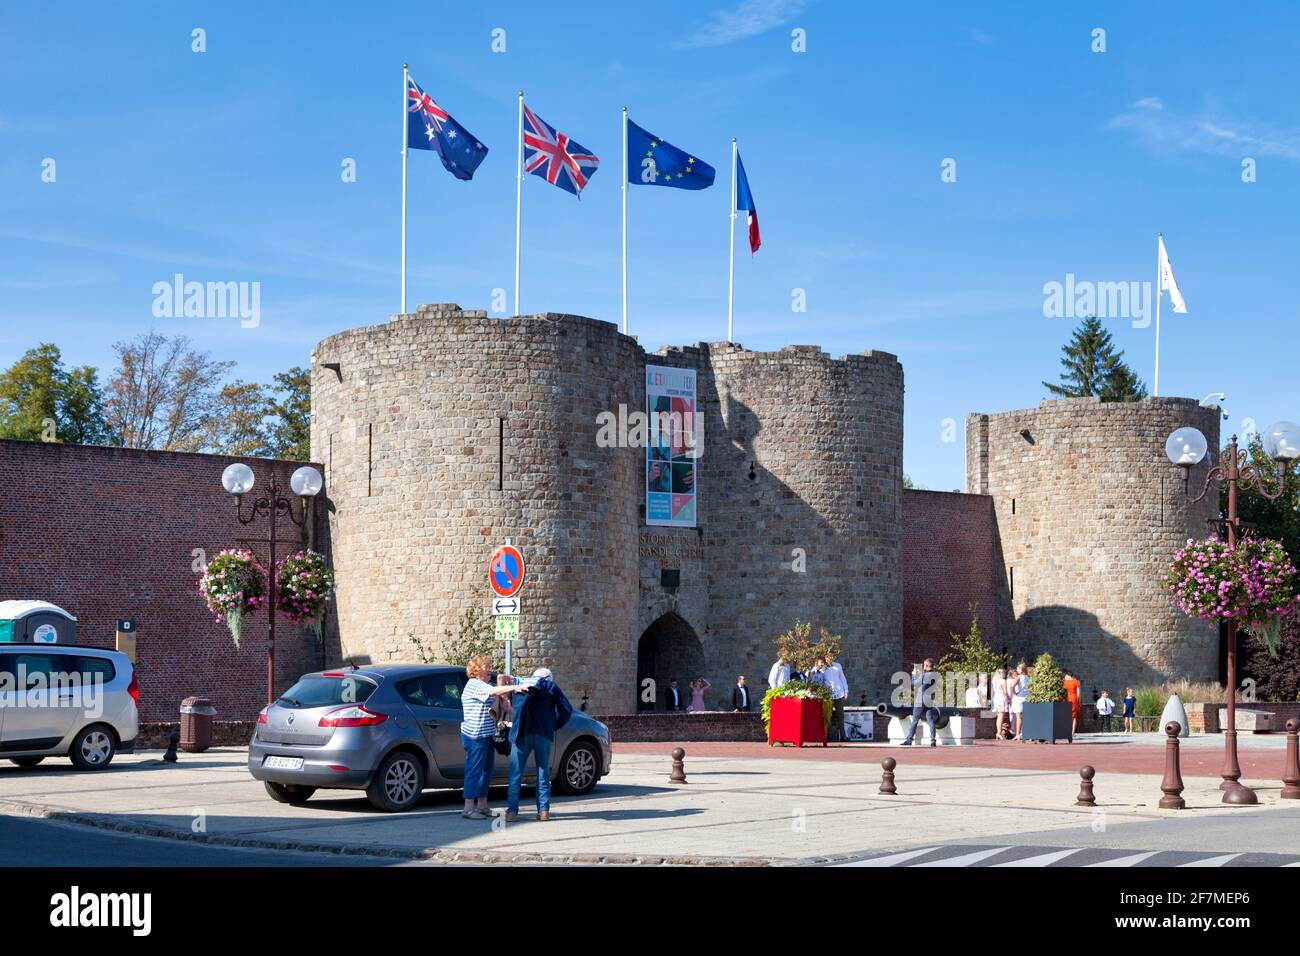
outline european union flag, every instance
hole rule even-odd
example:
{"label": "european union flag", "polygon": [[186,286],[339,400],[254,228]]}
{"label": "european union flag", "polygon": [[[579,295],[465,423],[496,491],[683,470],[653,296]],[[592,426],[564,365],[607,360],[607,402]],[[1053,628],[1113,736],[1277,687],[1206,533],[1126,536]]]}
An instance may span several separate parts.
{"label": "european union flag", "polygon": [[408,74],[407,81],[408,125],[407,140],[408,148],[436,151],[446,169],[459,179],[469,180],[488,152],[487,148],[482,144],[425,93]]}
{"label": "european union flag", "polygon": [[694,190],[707,188],[714,183],[715,171],[713,167],[641,128],[629,120],[627,126],[628,182],[635,184],[657,185]]}

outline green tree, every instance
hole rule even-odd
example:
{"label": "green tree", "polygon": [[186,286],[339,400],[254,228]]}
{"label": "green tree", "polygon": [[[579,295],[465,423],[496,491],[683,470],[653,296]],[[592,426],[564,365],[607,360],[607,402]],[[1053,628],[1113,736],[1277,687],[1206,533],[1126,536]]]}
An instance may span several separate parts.
{"label": "green tree", "polygon": [[44,343],[27,352],[0,376],[0,438],[54,441],[85,444],[102,444],[110,442],[112,437],[105,424],[103,406],[104,400],[94,367],[85,366],[69,369],[64,366],[60,349],[53,344]]}
{"label": "green tree", "polygon": [[936,667],[940,672],[965,672],[983,674],[991,674],[999,668],[1007,666],[1005,660],[987,644],[975,608],[971,608],[972,614],[971,624],[966,634],[950,634],[951,650],[941,658]]}
{"label": "green tree", "polygon": [[1060,384],[1042,383],[1052,395],[1059,397],[1098,397],[1103,401],[1134,401],[1147,395],[1144,385],[1128,365],[1122,361],[1123,352],[1115,349],[1110,335],[1102,326],[1099,320],[1094,316],[1086,319],[1074,333],[1070,342],[1063,346],[1061,363],[1065,370],[1060,374]]}
{"label": "green tree", "polygon": [[198,441],[202,449],[215,453],[241,457],[275,457],[268,434],[268,420],[273,404],[262,385],[235,380],[221,388],[217,395],[215,406],[204,424],[204,432]]}
{"label": "green tree", "polygon": [[[1238,515],[1243,522],[1254,526],[1252,534],[1256,537],[1280,540],[1293,562],[1300,566],[1300,482],[1294,481],[1294,470],[1280,497],[1270,501],[1257,488],[1238,487]],[[1261,438],[1256,433],[1246,444],[1247,459],[1265,476],[1265,488],[1271,492],[1277,491],[1277,464],[1269,458],[1263,447]],[[1227,514],[1227,494],[1226,486],[1221,489],[1220,504],[1221,514]]]}
{"label": "green tree", "polygon": [[276,457],[297,461],[309,461],[311,456],[310,437],[310,370],[295,366],[287,371],[273,376],[277,395],[270,405],[269,446]]}

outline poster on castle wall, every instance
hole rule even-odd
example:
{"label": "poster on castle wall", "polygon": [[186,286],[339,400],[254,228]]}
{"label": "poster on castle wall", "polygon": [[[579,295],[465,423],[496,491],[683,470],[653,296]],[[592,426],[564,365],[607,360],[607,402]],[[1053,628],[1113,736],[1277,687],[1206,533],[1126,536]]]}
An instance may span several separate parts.
{"label": "poster on castle wall", "polygon": [[646,395],[648,434],[646,454],[646,524],[656,526],[695,527],[697,519],[697,466],[699,432],[696,413],[696,374],[694,370],[648,365],[646,369]]}

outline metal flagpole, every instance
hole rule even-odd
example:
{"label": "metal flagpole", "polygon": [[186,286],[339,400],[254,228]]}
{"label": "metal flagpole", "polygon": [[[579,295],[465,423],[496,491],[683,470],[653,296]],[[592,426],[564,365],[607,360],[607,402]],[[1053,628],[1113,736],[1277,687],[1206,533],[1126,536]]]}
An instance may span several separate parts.
{"label": "metal flagpole", "polygon": [[514,314],[517,318],[520,314],[520,261],[521,239],[521,215],[523,136],[523,99],[524,95],[521,90],[518,94],[518,143],[517,166],[517,199],[516,222],[515,263],[515,307]]}
{"label": "metal flagpole", "polygon": [[409,126],[407,101],[408,97],[409,82],[408,65],[404,63],[403,68],[404,77],[402,98],[403,114],[402,179],[401,246],[401,301],[400,312],[404,314],[406,310],[406,204],[407,182],[407,158]]}
{"label": "metal flagpole", "polygon": [[732,141],[730,205],[729,216],[729,241],[730,245],[729,262],[728,307],[727,340],[730,344],[733,340],[734,290],[734,228],[736,217],[737,183],[737,141],[733,136]]}
{"label": "metal flagpole", "polygon": [[1162,281],[1160,247],[1162,243],[1162,234],[1158,232],[1157,241],[1157,277],[1155,290],[1156,304],[1155,351],[1155,368],[1153,388],[1153,397],[1159,397],[1160,329],[1161,306],[1162,292]]}
{"label": "metal flagpole", "polygon": [[628,110],[623,106],[622,113],[623,160],[622,187],[622,306],[623,334],[628,334],[627,260],[627,208],[628,186],[628,158],[627,135]]}

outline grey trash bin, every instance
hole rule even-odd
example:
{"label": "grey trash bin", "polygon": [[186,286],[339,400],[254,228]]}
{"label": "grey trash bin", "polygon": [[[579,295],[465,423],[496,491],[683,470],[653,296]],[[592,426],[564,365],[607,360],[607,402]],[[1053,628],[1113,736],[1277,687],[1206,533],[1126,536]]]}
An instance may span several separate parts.
{"label": "grey trash bin", "polygon": [[179,746],[183,750],[190,753],[202,753],[211,746],[213,723],[217,709],[207,697],[186,697],[180,706],[181,721]]}

